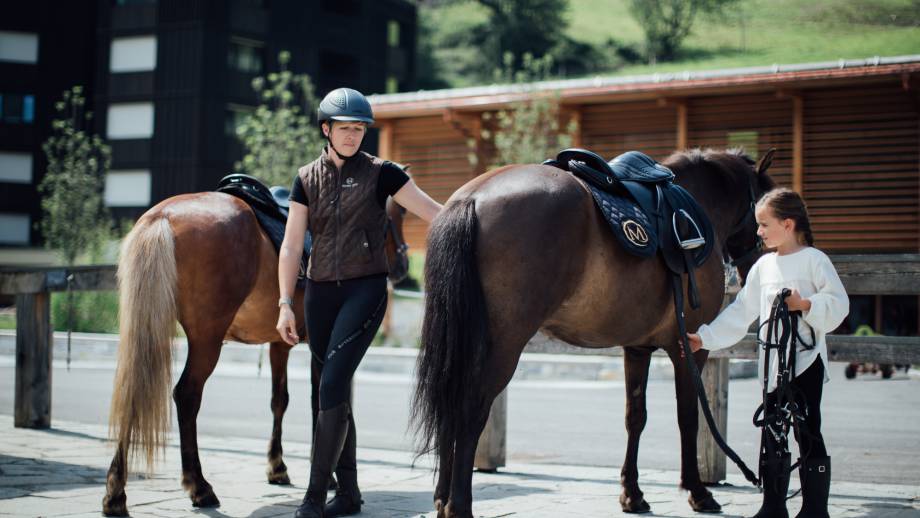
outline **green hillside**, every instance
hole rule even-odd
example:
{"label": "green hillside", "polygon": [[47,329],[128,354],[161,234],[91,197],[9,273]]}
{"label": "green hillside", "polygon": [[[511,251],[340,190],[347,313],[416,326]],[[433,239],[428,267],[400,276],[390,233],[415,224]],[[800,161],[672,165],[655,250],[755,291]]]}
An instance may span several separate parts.
{"label": "green hillside", "polygon": [[[698,15],[691,35],[685,40],[677,61],[652,65],[629,65],[602,73],[606,75],[640,74],[644,73],[728,68],[786,63],[794,63],[915,54],[920,54],[920,0],[741,0],[721,13]],[[567,33],[572,39],[600,46],[609,39],[641,49],[644,37],[641,29],[629,13],[629,0],[570,0]],[[486,11],[473,2],[461,3],[440,8],[433,27],[436,33],[447,33],[486,19]],[[449,48],[450,41],[439,41],[437,54],[447,57],[458,50]],[[456,86],[463,86],[462,78],[447,78]]]}

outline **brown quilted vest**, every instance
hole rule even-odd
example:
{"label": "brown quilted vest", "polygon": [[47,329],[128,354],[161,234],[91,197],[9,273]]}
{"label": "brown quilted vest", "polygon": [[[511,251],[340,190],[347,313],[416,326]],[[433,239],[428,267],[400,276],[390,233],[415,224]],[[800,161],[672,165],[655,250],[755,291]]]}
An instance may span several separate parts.
{"label": "brown quilted vest", "polygon": [[342,280],[388,272],[385,246],[386,212],[376,202],[376,188],[383,160],[360,151],[347,161],[340,172],[324,149],[322,155],[316,160],[299,169],[298,174],[304,188],[309,209],[308,226],[313,238],[313,245],[307,273],[308,277],[316,282]]}

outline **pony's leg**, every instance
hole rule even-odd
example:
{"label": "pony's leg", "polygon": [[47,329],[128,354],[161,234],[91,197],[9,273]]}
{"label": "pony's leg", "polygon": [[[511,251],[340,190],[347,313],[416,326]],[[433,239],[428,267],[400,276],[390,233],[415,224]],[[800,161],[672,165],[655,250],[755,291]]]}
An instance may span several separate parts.
{"label": "pony's leg", "polygon": [[621,471],[622,492],[619,498],[622,510],[628,513],[642,513],[650,511],[650,506],[645,500],[642,492],[639,487],[637,462],[640,437],[647,420],[646,392],[651,354],[654,349],[641,347],[624,347],[624,354],[626,405],[625,422],[628,436],[626,454]]}
{"label": "pony's leg", "polygon": [[271,342],[270,347],[270,358],[272,373],[272,389],[271,408],[273,416],[273,428],[268,453],[268,464],[267,475],[269,484],[289,485],[290,481],[285,463],[282,458],[283,449],[281,444],[282,432],[282,421],[289,402],[287,367],[291,347],[283,342]]}
{"label": "pony's leg", "polygon": [[184,370],[173,391],[173,396],[177,409],[177,417],[180,433],[180,444],[183,476],[182,485],[188,491],[194,507],[218,507],[220,503],[211,486],[203,476],[198,452],[196,419],[200,406],[204,384],[214,369],[219,358],[222,343],[221,336],[213,336],[208,339],[196,339],[190,334],[188,340],[188,356]]}
{"label": "pony's leg", "polygon": [[[669,351],[670,358],[674,366],[678,419],[681,442],[681,481],[680,486],[690,492],[689,503],[696,512],[719,512],[721,507],[701,481],[699,472],[697,455],[698,409],[696,388],[685,359],[680,355],[676,346]],[[701,373],[708,356],[708,351],[701,350],[694,353],[694,360]]]}
{"label": "pony's leg", "polygon": [[453,444],[446,444],[441,446],[438,457],[439,458],[438,479],[434,494],[434,504],[438,518],[444,518],[445,508],[450,496],[450,490],[452,477],[454,446]]}
{"label": "pony's leg", "polygon": [[477,415],[472,422],[465,423],[464,429],[459,431],[454,453],[450,484],[451,488],[450,497],[447,504],[443,509],[443,514],[439,511],[438,516],[445,518],[473,518],[472,509],[472,482],[475,454],[478,441],[487,420],[493,397],[487,399],[488,403],[478,410]]}
{"label": "pony's leg", "polygon": [[107,475],[106,488],[106,494],[103,500],[103,514],[107,516],[129,516],[126,504],[126,495],[124,490],[126,482],[127,468],[126,452],[123,446],[120,442],[119,444]]}

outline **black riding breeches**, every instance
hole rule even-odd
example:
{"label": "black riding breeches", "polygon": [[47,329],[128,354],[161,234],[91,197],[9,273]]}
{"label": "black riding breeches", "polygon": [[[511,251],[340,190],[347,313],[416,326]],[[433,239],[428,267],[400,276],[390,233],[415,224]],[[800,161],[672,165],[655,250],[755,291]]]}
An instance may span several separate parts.
{"label": "black riding breeches", "polygon": [[[828,456],[821,431],[821,413],[820,409],[824,380],[824,366],[821,358],[816,358],[813,364],[806,369],[802,374],[792,380],[791,384],[797,405],[806,409],[804,420],[799,426],[799,432],[795,438],[798,444],[801,458],[806,459],[822,458]],[[776,404],[776,391],[767,394],[767,405],[771,410]]]}
{"label": "black riding breeches", "polygon": [[308,280],[304,297],[305,318],[307,325],[309,345],[313,355],[313,361],[320,364],[319,395],[319,409],[327,410],[350,400],[351,381],[354,374],[382,321],[387,306],[386,273],[341,281],[319,282]]}

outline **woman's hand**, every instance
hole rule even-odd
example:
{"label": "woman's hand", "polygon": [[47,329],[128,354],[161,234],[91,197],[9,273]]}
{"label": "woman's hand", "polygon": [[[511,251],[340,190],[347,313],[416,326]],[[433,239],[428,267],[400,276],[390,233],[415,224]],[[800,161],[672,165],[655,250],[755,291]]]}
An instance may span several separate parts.
{"label": "woman's hand", "polygon": [[295,315],[291,307],[287,304],[282,304],[279,313],[279,318],[276,327],[283,341],[292,346],[296,345],[299,341],[299,337],[297,334],[297,327]]}
{"label": "woman's hand", "polygon": [[790,311],[802,311],[806,312],[810,310],[811,306],[811,301],[805,298],[802,298],[800,294],[797,290],[793,289],[785,301]]}

